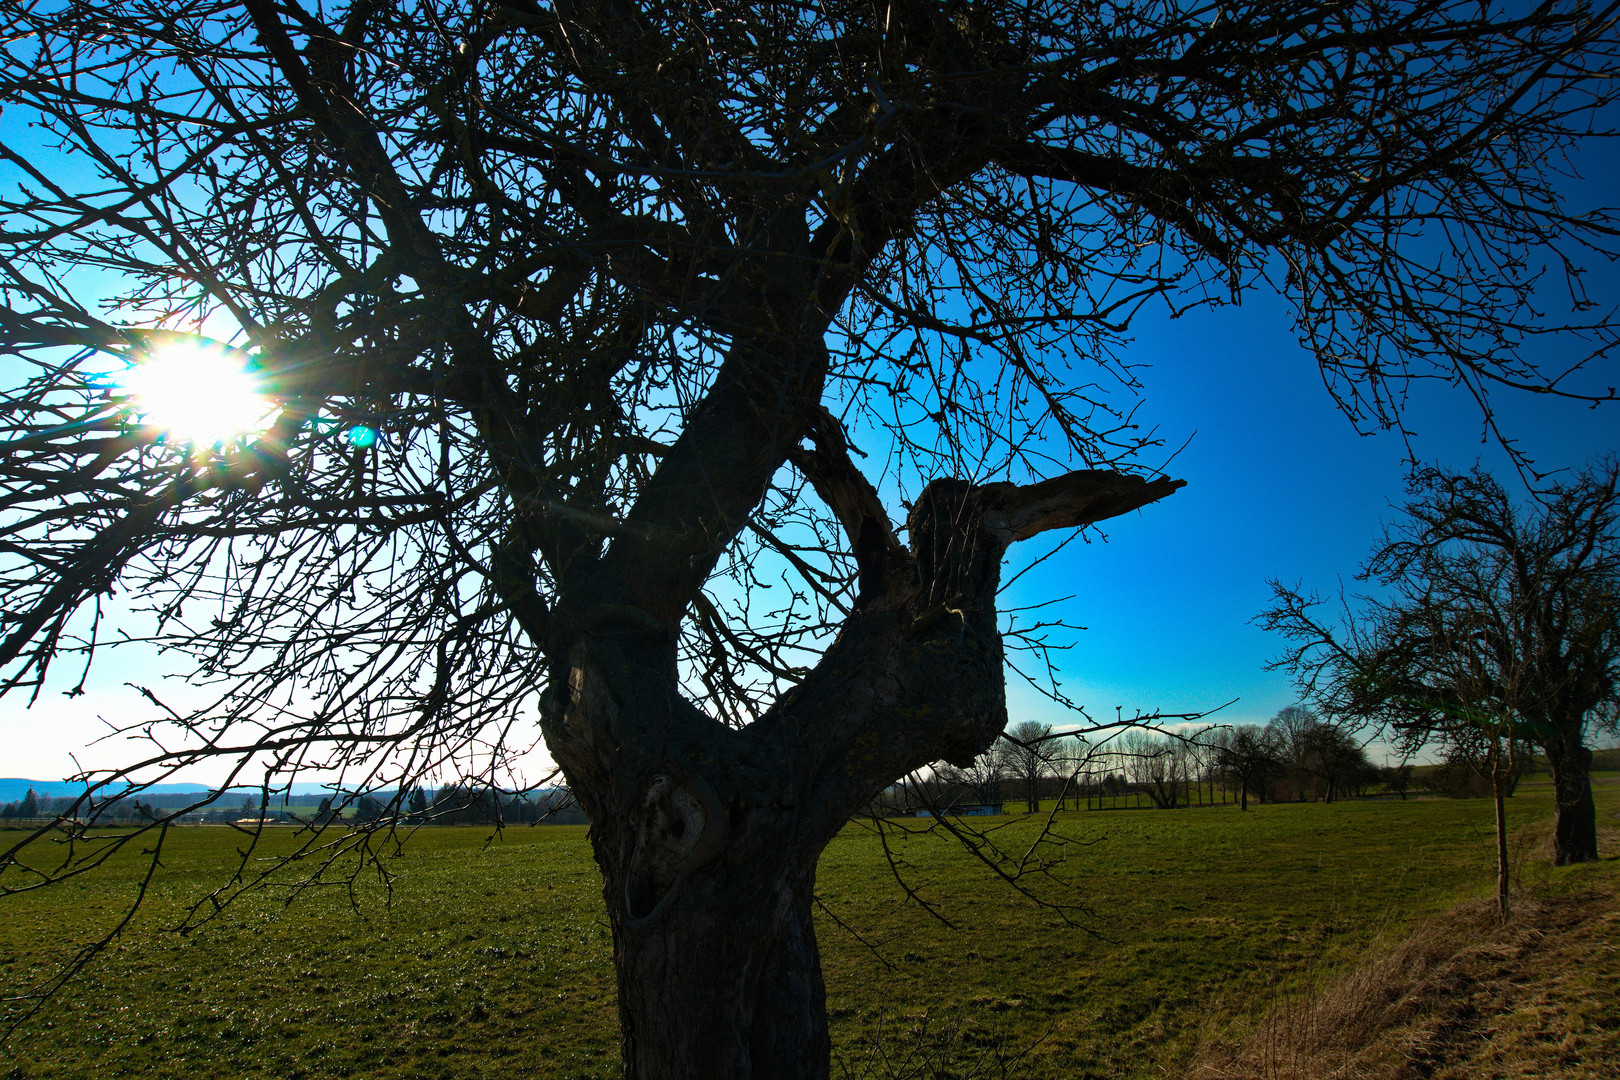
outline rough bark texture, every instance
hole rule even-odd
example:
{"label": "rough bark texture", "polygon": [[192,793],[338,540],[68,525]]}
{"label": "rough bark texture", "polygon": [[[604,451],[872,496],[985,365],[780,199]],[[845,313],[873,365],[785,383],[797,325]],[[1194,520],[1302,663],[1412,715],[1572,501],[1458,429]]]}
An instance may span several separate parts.
{"label": "rough bark texture", "polygon": [[691,714],[670,683],[609,636],[576,646],[568,696],[554,722],[568,737],[569,773],[609,782],[576,785],[592,822],[591,837],[612,928],[625,1077],[823,1077],[828,1053],[824,1000],[810,908],[815,862],[822,845],[786,762],[773,762],[740,733]]}
{"label": "rough bark texture", "polygon": [[[620,990],[621,1048],[626,1077],[743,1076],[764,1080],[807,1080],[825,1075],[829,1049],[823,986],[812,919],[813,858],[803,851],[779,848],[738,863],[722,860],[687,872],[664,893],[636,896],[616,874],[603,873],[614,937],[614,961]],[[648,911],[637,906],[654,900]]]}
{"label": "rough bark texture", "polygon": [[1568,747],[1549,742],[1547,747],[1556,800],[1556,815],[1554,835],[1554,858],[1556,866],[1598,860],[1595,807],[1590,782],[1591,750],[1583,745]]}

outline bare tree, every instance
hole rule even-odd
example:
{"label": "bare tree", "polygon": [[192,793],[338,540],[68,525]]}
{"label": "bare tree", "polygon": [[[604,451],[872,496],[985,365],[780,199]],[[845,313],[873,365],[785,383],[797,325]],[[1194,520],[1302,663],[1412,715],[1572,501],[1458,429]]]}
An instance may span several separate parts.
{"label": "bare tree", "polygon": [[1262,620],[1294,641],[1281,660],[1316,697],[1340,712],[1387,725],[1412,749],[1431,741],[1478,762],[1500,799],[1514,771],[1514,741],[1530,738],[1547,752],[1556,791],[1555,859],[1559,865],[1598,857],[1586,731],[1609,716],[1620,687],[1620,537],[1616,530],[1620,466],[1611,460],[1545,487],[1521,508],[1495,479],[1478,468],[1462,474],[1426,467],[1412,474],[1409,500],[1368,562],[1363,575],[1390,590],[1387,596],[1365,598],[1334,627],[1316,613],[1316,599],[1275,584],[1277,604]]}
{"label": "bare tree", "polygon": [[1005,734],[999,746],[999,759],[1002,776],[1023,794],[1027,812],[1036,814],[1040,809],[1042,782],[1057,774],[1056,758],[1061,740],[1052,739],[1052,726],[1033,721],[1022,721]]}
{"label": "bare tree", "polygon": [[1098,730],[1072,732],[1069,739],[1058,738],[1052,741],[1054,746],[1053,762],[1059,785],[1059,809],[1063,808],[1062,800],[1073,798],[1077,809],[1083,806],[1089,809],[1092,797],[1100,797],[1102,783],[1108,775],[1115,757],[1113,742],[1137,720]]}
{"label": "bare tree", "polygon": [[1177,752],[1175,741],[1159,733],[1143,729],[1134,729],[1125,733],[1120,742],[1126,773],[1132,783],[1148,795],[1154,806],[1161,809],[1174,809],[1181,804],[1184,794],[1183,756]]}
{"label": "bare tree", "polygon": [[1411,787],[1413,770],[1411,763],[1403,759],[1397,766],[1386,766],[1380,769],[1380,777],[1388,791],[1396,793],[1404,803]]}
{"label": "bare tree", "polygon": [[1175,757],[1184,788],[1183,801],[1190,806],[1203,804],[1202,782],[1205,776],[1205,745],[1202,740],[1202,735],[1183,735],[1172,742],[1171,749]]}
{"label": "bare tree", "polygon": [[1300,763],[1301,769],[1319,781],[1323,801],[1330,803],[1356,790],[1371,767],[1362,743],[1343,725],[1319,722],[1305,732]]}
{"label": "bare tree", "polygon": [[[1286,292],[1333,395],[1358,425],[1393,427],[1408,379],[1443,376],[1485,405],[1500,385],[1582,397],[1582,357],[1543,371],[1516,350],[1526,336],[1564,328],[1600,356],[1614,334],[1585,294],[1579,265],[1612,226],[1561,205],[1558,171],[1616,93],[1613,8],[1326,0],[1200,4],[628,2],[476,0],[465,5],[0,1],[0,75],[13,186],[0,199],[0,341],[7,356],[0,477],[3,688],[37,696],[65,657],[87,663],[120,631],[190,658],[216,699],[156,716],[151,757],[92,784],[82,805],[213,757],[270,787],[300,769],[343,770],[348,790],[396,790],[427,777],[491,791],[503,761],[542,737],[588,817],[614,943],[625,1076],[825,1077],[830,1058],[810,892],[822,845],[889,785],[938,759],[968,765],[1006,726],[999,568],[1016,542],[1146,507],[1179,485],[1135,463],[1157,440],[1137,424],[1124,332],[1146,304],[1177,311],[1271,283]],[[129,395],[127,370],[203,333],[261,386],[274,414],[249,437],[187,443]],[[1545,302],[1541,265],[1564,268],[1570,316],[1542,318]],[[91,841],[66,874],[106,857]]]}
{"label": "bare tree", "polygon": [[1279,776],[1283,767],[1281,748],[1270,728],[1262,728],[1257,725],[1242,725],[1233,731],[1230,738],[1219,752],[1221,766],[1238,789],[1241,809],[1246,812],[1250,793],[1263,801],[1267,798],[1271,785]]}
{"label": "bare tree", "polygon": [[1311,735],[1321,722],[1317,713],[1307,706],[1297,704],[1282,708],[1266,725],[1266,732],[1270,742],[1275,748],[1281,768],[1278,779],[1286,781],[1291,796],[1301,802],[1307,799],[1313,786],[1311,772],[1308,766]]}
{"label": "bare tree", "polygon": [[1001,806],[1004,798],[1002,777],[1000,767],[1002,744],[998,742],[995,746],[981,754],[965,767],[942,763],[937,771],[938,776],[955,791],[960,792],[965,800],[984,806]]}

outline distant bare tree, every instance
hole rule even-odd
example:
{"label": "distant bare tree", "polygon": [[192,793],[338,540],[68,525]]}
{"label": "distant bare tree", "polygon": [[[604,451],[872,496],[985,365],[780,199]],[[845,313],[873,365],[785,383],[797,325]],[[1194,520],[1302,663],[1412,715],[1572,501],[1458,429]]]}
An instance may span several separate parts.
{"label": "distant bare tree", "polygon": [[1282,708],[1266,725],[1267,734],[1276,749],[1281,767],[1280,779],[1286,783],[1293,799],[1304,801],[1309,797],[1313,780],[1307,765],[1311,733],[1321,721],[1316,712],[1307,706],[1296,704]]}
{"label": "distant bare tree", "polygon": [[1000,768],[1000,746],[978,755],[968,766],[957,766],[942,762],[937,771],[941,780],[953,788],[970,793],[969,799],[977,804],[1001,806],[1003,799],[1003,780]]}
{"label": "distant bare tree", "polygon": [[1008,731],[998,748],[1001,773],[1015,789],[1022,792],[1028,813],[1040,811],[1042,781],[1057,774],[1058,740],[1052,740],[1052,726],[1034,721],[1023,721]]}
{"label": "distant bare tree", "polygon": [[1283,768],[1282,749],[1274,733],[1268,728],[1262,728],[1256,725],[1242,725],[1233,730],[1230,738],[1220,752],[1220,762],[1239,792],[1241,810],[1245,811],[1251,793],[1264,802],[1271,785],[1281,774]]}
{"label": "distant bare tree", "polygon": [[1367,772],[1370,767],[1363,745],[1341,725],[1319,722],[1306,731],[1301,748],[1300,769],[1318,780],[1323,801],[1330,803],[1364,785]]}
{"label": "distant bare tree", "polygon": [[1262,619],[1293,642],[1280,660],[1314,696],[1342,714],[1387,726],[1410,750],[1430,742],[1477,762],[1499,790],[1512,772],[1515,740],[1532,739],[1547,752],[1556,794],[1555,860],[1560,864],[1598,857],[1586,732],[1607,722],[1620,688],[1620,468],[1612,459],[1542,488],[1521,508],[1494,478],[1477,468],[1464,474],[1426,467],[1412,473],[1408,501],[1365,566],[1362,577],[1379,582],[1389,593],[1346,605],[1339,626],[1318,615],[1319,599],[1274,583],[1277,604]]}
{"label": "distant bare tree", "polygon": [[1388,790],[1397,794],[1404,802],[1411,787],[1413,767],[1409,762],[1402,761],[1399,765],[1383,767],[1380,771],[1380,778]]}
{"label": "distant bare tree", "polygon": [[1184,791],[1184,779],[1181,756],[1173,748],[1172,741],[1161,734],[1141,729],[1134,729],[1126,733],[1120,741],[1127,777],[1146,793],[1154,806],[1163,809],[1173,809],[1180,805]]}

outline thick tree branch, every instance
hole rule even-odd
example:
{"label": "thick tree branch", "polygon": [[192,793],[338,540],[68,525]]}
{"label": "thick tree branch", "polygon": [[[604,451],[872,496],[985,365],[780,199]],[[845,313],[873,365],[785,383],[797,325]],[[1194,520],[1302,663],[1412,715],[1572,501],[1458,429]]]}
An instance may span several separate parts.
{"label": "thick tree branch", "polygon": [[987,529],[1008,544],[1051,530],[1085,526],[1138,509],[1167,496],[1185,486],[1185,481],[1162,477],[1153,480],[1106,471],[1077,471],[1027,486],[989,485],[985,488],[988,510],[984,519]]}

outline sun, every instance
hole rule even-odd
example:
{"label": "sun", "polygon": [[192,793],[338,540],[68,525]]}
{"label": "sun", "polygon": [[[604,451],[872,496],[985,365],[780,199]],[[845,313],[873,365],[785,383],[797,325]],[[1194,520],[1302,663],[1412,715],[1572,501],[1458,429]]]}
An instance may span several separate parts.
{"label": "sun", "polygon": [[152,350],[115,379],[119,392],[129,398],[132,411],[144,424],[162,432],[167,441],[203,446],[224,444],[253,436],[267,429],[275,419],[276,407],[264,394],[259,378],[242,362],[242,353],[199,338],[193,341],[168,342]]}

